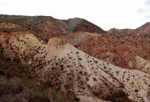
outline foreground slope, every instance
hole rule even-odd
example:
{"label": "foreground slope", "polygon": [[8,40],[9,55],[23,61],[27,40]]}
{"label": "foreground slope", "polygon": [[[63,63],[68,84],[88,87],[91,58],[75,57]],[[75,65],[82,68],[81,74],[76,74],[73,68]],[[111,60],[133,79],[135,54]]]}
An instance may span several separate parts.
{"label": "foreground slope", "polygon": [[64,92],[73,92],[78,97],[78,101],[85,102],[99,102],[105,100],[112,100],[107,97],[120,92],[127,93],[123,95],[125,96],[117,97],[121,100],[126,100],[141,101],[139,102],[146,101],[150,101],[149,92],[150,78],[149,74],[144,73],[137,70],[132,70],[124,69],[103,61],[90,56],[70,45],[66,40],[59,38],[54,38],[49,40],[48,44],[42,40],[36,37],[30,32],[21,32],[19,35],[18,32],[7,33],[7,32],[0,35],[1,41],[0,39],[0,44],[2,48],[1,52],[3,55],[3,57],[13,61],[19,60],[20,63],[28,67],[29,71],[35,76],[38,83],[42,83],[50,86],[56,89],[61,90]]}
{"label": "foreground slope", "polygon": [[[149,75],[139,71],[135,70],[129,70],[120,68],[113,65],[97,59],[93,57],[87,55],[81,51],[78,50],[69,44],[65,42],[65,40],[61,41],[65,43],[53,45],[52,43],[58,41],[59,43],[61,39],[50,39],[48,48],[50,52],[49,51],[46,57],[47,61],[52,60],[53,62],[53,57],[57,59],[54,59],[54,63],[50,63],[50,68],[53,67],[55,71],[56,70],[63,70],[62,67],[68,65],[68,68],[64,70],[64,74],[60,72],[60,81],[65,80],[68,76],[71,77],[70,81],[71,79],[72,81],[72,76],[74,81],[71,82],[69,86],[72,86],[70,89],[74,91],[77,95],[81,96],[88,95],[88,91],[86,90],[90,89],[91,90],[90,94],[92,93],[98,97],[102,98],[103,94],[106,95],[118,91],[118,88],[124,90],[129,96],[129,98],[135,101],[143,101],[141,100],[147,101],[149,100],[149,96],[147,91],[149,90],[149,86],[150,82],[148,81],[150,77]],[[65,86],[61,85],[59,86],[65,89]],[[63,82],[61,83],[69,82],[69,80]],[[47,66],[43,69],[48,68],[48,66]],[[60,65],[57,66],[58,62]],[[54,84],[54,86],[56,81],[55,79]],[[61,76],[61,75],[65,77],[61,77]],[[54,80],[54,79],[50,81],[50,82]],[[73,87],[72,85],[74,82]]]}

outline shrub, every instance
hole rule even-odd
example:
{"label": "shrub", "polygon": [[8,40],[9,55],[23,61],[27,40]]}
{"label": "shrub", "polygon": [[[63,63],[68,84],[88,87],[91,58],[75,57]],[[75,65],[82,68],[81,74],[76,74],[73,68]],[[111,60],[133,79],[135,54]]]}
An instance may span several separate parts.
{"label": "shrub", "polygon": [[119,91],[115,93],[114,93],[110,95],[109,95],[105,98],[103,99],[108,100],[114,102],[134,102],[132,101],[128,98],[126,93],[123,91]]}
{"label": "shrub", "polygon": [[44,96],[34,95],[29,99],[29,102],[51,102],[48,97]]}

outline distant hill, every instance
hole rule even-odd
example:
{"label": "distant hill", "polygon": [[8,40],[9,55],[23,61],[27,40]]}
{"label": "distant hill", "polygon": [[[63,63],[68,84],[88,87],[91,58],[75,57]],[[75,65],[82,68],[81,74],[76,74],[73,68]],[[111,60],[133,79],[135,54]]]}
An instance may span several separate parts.
{"label": "distant hill", "polygon": [[137,31],[139,35],[149,35],[150,37],[150,22],[148,22],[136,29],[136,31]]}
{"label": "distant hill", "polygon": [[150,22],[148,22],[144,24],[136,29],[119,29],[113,28],[108,31],[106,31],[110,34],[121,35],[150,35]]}
{"label": "distant hill", "polygon": [[84,19],[79,18],[75,18],[66,20],[62,20],[56,19],[52,17],[48,16],[25,16],[7,15],[0,15],[0,31],[7,31],[25,30],[29,30],[35,33],[36,36],[40,36],[41,38],[47,42],[50,38],[55,37],[59,37],[65,35],[67,35],[72,32],[82,31],[100,33],[107,33],[104,30],[88,21]]}

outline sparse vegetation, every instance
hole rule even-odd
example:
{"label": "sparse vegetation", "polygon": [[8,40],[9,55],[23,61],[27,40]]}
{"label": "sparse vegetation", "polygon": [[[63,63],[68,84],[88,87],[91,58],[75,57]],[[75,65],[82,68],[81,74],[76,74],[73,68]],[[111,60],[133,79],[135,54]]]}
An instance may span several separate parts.
{"label": "sparse vegetation", "polygon": [[[67,92],[65,93],[60,90],[58,90],[54,89],[49,86],[39,85],[35,82],[32,80],[35,80],[28,77],[31,77],[29,72],[22,70],[26,67],[23,66],[19,63],[14,62],[10,62],[5,59],[1,59],[0,57],[0,76],[5,79],[0,84],[0,100],[2,99],[6,101],[7,102],[10,102],[5,100],[7,99],[3,96],[7,95],[12,94],[15,96],[17,94],[22,94],[20,93],[24,91],[22,90],[29,90],[29,95],[31,91],[32,96],[28,97],[28,102],[52,102],[49,100],[53,100],[53,102],[74,102],[76,100],[75,95],[74,93],[70,92],[69,93]],[[13,98],[11,97],[10,96],[8,100],[10,100]],[[9,82],[12,81],[13,83]]]}
{"label": "sparse vegetation", "polygon": [[29,102],[51,102],[49,98],[45,96],[33,95],[29,100]]}
{"label": "sparse vegetation", "polygon": [[103,99],[114,102],[134,102],[130,100],[125,92],[121,91],[119,91],[117,92],[107,96],[107,97]]}
{"label": "sparse vegetation", "polygon": [[51,88],[49,88],[48,91],[49,95],[50,94],[52,99],[58,102],[74,102],[76,97],[74,96],[76,95],[72,92],[63,92],[59,90],[55,90]]}

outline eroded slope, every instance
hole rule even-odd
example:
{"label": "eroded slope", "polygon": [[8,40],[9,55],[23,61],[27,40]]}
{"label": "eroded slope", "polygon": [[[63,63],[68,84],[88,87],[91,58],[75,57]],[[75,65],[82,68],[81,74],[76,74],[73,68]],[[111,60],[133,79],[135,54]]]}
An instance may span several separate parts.
{"label": "eroded slope", "polygon": [[69,44],[66,40],[59,38],[54,38],[49,40],[48,45],[41,40],[36,38],[33,34],[29,33],[25,33],[25,34],[9,36],[8,37],[3,34],[0,36],[3,36],[3,40],[1,40],[2,49],[2,53],[5,55],[7,51],[7,56],[2,56],[8,58],[11,60],[18,59],[24,65],[28,66],[30,72],[37,77],[37,82],[44,83],[53,87],[53,88],[61,90],[65,92],[73,92],[78,97],[81,102],[86,102],[90,101],[95,102],[100,101],[107,100],[107,97],[119,92],[125,92],[131,100],[136,101],[149,101],[149,84],[150,84],[149,80],[150,76],[143,72],[137,70],[133,70],[123,69],[106,62],[97,59],[88,55]]}

